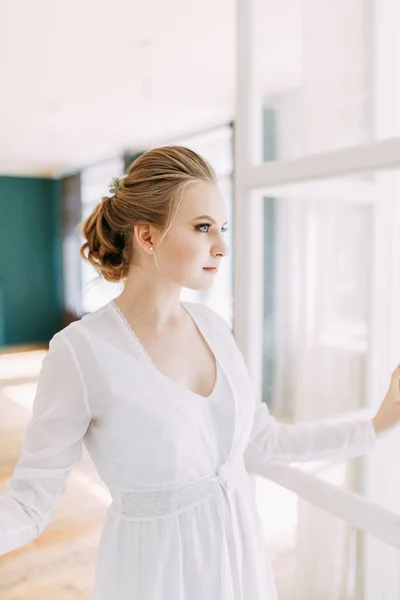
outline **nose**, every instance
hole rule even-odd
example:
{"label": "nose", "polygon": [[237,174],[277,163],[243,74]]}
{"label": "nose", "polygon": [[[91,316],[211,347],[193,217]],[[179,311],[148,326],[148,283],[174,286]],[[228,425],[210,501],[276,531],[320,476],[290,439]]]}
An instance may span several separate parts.
{"label": "nose", "polygon": [[220,256],[218,257],[228,256],[230,251],[229,247],[226,242],[222,237],[220,241],[220,242],[214,246],[212,254],[214,255],[212,256]]}

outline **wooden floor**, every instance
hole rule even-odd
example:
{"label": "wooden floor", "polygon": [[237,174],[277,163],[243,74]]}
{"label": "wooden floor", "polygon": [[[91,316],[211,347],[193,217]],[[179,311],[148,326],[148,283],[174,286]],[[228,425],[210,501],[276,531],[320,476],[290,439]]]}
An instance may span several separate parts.
{"label": "wooden floor", "polygon": [[[68,480],[66,492],[59,502],[56,516],[37,539],[0,557],[0,600],[90,600],[93,582],[95,558],[102,524],[107,507],[111,500],[108,491],[97,475],[84,447],[82,460],[72,471]],[[46,350],[24,349],[26,351],[1,352],[0,358],[0,490],[4,489],[18,459],[27,424],[29,420],[39,372]]]}

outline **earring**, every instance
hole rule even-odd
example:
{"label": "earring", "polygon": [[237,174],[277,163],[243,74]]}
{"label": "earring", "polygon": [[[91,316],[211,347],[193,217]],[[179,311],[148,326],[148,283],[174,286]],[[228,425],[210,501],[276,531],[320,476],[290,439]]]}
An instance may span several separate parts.
{"label": "earring", "polygon": [[149,251],[152,252],[153,251],[153,247],[149,247]]}

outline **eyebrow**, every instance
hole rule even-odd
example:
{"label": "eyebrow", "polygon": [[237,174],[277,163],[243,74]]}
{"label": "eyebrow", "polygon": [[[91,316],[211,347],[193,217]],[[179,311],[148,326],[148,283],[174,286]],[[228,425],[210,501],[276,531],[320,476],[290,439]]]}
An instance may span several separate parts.
{"label": "eyebrow", "polygon": [[[218,223],[209,215],[202,215],[200,216],[195,218],[194,220],[200,220],[207,219],[211,221],[212,223],[216,225]],[[226,225],[228,223],[227,221],[223,224]]]}

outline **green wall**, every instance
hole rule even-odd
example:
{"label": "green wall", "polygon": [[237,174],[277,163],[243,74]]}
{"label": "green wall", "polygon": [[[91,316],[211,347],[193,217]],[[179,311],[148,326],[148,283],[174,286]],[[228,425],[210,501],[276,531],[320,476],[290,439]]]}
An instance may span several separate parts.
{"label": "green wall", "polygon": [[52,179],[4,176],[0,176],[0,346],[26,343],[47,342],[61,327],[62,317],[61,221],[60,208],[60,182]]}

